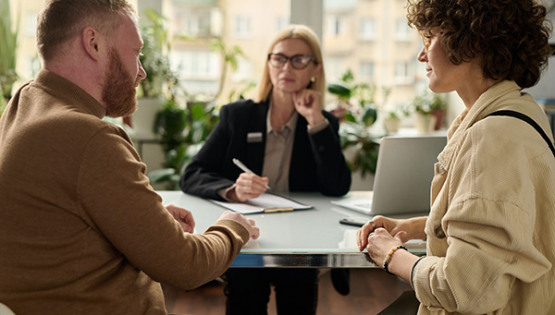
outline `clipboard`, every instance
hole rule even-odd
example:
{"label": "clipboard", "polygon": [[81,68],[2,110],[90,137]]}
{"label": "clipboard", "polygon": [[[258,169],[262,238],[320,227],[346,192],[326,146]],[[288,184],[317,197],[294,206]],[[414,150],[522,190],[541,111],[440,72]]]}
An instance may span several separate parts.
{"label": "clipboard", "polygon": [[294,200],[285,197],[270,193],[264,193],[258,197],[251,199],[244,203],[239,203],[211,200],[214,203],[231,210],[245,214],[249,214],[272,213],[311,209],[314,206],[300,203]]}

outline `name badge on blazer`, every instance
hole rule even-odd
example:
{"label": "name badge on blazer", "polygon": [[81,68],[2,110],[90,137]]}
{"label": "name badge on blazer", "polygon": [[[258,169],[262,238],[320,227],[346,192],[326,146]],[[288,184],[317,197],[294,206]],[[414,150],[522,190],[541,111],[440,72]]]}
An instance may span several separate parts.
{"label": "name badge on blazer", "polygon": [[263,138],[262,132],[252,132],[247,134],[247,143],[255,143],[262,142]]}

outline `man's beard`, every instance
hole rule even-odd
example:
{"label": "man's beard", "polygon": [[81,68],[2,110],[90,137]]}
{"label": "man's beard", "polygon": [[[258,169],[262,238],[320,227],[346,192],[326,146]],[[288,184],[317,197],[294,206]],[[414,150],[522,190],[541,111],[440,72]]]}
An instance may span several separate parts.
{"label": "man's beard", "polygon": [[134,82],[132,78],[126,71],[119,55],[115,49],[111,49],[109,53],[110,55],[110,62],[109,67],[106,72],[106,77],[102,89],[102,100],[106,107],[106,116],[113,117],[124,117],[132,114],[137,110],[136,89],[137,84],[140,79],[137,77]]}

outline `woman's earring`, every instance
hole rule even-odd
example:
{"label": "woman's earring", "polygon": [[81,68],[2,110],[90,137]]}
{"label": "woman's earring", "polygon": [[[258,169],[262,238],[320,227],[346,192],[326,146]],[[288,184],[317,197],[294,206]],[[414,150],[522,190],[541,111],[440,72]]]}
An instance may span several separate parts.
{"label": "woman's earring", "polygon": [[313,75],[310,80],[310,82],[315,82],[316,80],[316,79]]}

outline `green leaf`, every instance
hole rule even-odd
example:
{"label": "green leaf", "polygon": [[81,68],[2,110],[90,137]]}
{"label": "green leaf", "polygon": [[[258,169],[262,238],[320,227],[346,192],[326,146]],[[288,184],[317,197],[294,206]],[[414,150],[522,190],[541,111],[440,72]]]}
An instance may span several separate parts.
{"label": "green leaf", "polygon": [[193,121],[197,121],[203,119],[205,116],[206,112],[203,104],[201,103],[194,103],[190,108],[191,116]]}
{"label": "green leaf", "polygon": [[19,30],[19,16],[17,20],[12,22],[10,6],[10,1],[6,0],[2,0],[0,3],[0,16],[3,16],[0,20],[0,87],[2,87],[4,98],[10,98],[13,84],[18,78],[16,71],[17,49],[18,48],[17,41]]}
{"label": "green leaf", "polygon": [[363,123],[368,127],[372,125],[377,119],[377,111],[375,108],[371,107],[367,107],[364,112],[362,119]]}
{"label": "green leaf", "polygon": [[345,112],[344,118],[345,122],[357,123],[357,119],[355,115],[351,112],[347,112],[346,114]]}
{"label": "green leaf", "polygon": [[352,90],[347,87],[343,85],[339,84],[328,84],[328,92],[332,94],[336,95],[341,98],[349,99],[351,96]]}
{"label": "green leaf", "polygon": [[354,76],[351,70],[349,68],[343,75],[341,79],[342,82],[348,83],[353,81],[354,80]]}

